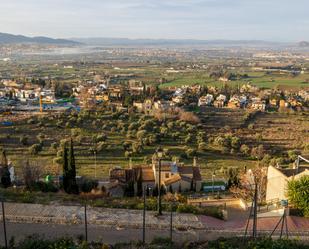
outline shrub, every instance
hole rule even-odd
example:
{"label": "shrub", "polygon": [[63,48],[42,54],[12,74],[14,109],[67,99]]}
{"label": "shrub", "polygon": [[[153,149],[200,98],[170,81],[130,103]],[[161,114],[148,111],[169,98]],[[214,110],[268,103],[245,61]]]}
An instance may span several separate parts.
{"label": "shrub", "polygon": [[198,145],[198,149],[202,151],[203,151],[207,150],[207,144],[204,142],[200,142]]}
{"label": "shrub", "polygon": [[93,140],[96,142],[105,142],[107,138],[108,137],[104,134],[99,135],[95,136]]}
{"label": "shrub", "polygon": [[20,139],[20,143],[23,145],[27,145],[28,143],[28,137],[24,135],[25,136],[21,136]]}
{"label": "shrub", "polygon": [[92,191],[90,190],[97,188],[98,186],[98,182],[96,180],[84,179],[81,184],[80,186],[81,190],[81,191],[87,193]]}
{"label": "shrub", "polygon": [[195,149],[190,148],[186,150],[186,154],[188,158],[191,157],[196,156],[197,152]]}
{"label": "shrub", "polygon": [[305,217],[309,217],[309,188],[308,190],[309,182],[309,176],[304,176],[297,180],[292,180],[288,182],[288,190],[287,192],[289,201],[297,208],[300,209]]}
{"label": "shrub", "polygon": [[250,150],[249,146],[245,145],[247,144],[242,144],[240,148],[240,151],[243,155],[248,156],[250,154]]}
{"label": "shrub", "polygon": [[54,185],[52,183],[48,183],[40,181],[34,184],[33,189],[34,190],[45,192],[57,192],[58,190],[58,188]]}
{"label": "shrub", "polygon": [[40,144],[33,144],[33,145],[29,147],[29,153],[33,155],[37,155],[42,149],[42,145]]}
{"label": "shrub", "polygon": [[260,145],[257,147],[252,148],[251,153],[251,155],[252,157],[257,159],[260,160],[264,157],[265,153],[265,150],[263,145]]}
{"label": "shrub", "polygon": [[187,112],[181,111],[183,112],[180,112],[179,116],[179,120],[184,121],[189,123],[193,123],[195,124],[200,123],[200,119],[193,113],[191,112]]}

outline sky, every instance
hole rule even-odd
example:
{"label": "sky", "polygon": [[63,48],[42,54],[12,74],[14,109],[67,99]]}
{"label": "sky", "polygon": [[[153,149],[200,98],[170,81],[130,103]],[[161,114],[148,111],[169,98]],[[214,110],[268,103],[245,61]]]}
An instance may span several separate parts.
{"label": "sky", "polygon": [[197,39],[210,40],[217,39],[242,40],[295,41],[309,40],[309,0],[0,0],[0,32],[33,36],[47,36],[57,38],[86,37],[115,37],[134,38]]}

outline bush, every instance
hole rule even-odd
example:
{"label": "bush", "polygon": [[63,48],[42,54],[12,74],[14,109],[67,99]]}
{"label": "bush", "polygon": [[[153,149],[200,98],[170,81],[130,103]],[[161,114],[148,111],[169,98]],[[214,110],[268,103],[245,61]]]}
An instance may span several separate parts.
{"label": "bush", "polygon": [[179,204],[176,210],[176,212],[183,213],[192,213],[198,215],[207,215],[221,219],[223,218],[223,215],[220,209],[216,207],[199,207],[186,204]]}
{"label": "bush", "polygon": [[309,176],[304,176],[297,180],[292,180],[288,182],[288,192],[287,190],[289,200],[296,208],[300,209],[305,217],[309,217],[309,187],[308,189],[309,183]]}
{"label": "bush", "polygon": [[92,139],[96,142],[105,142],[107,138],[108,137],[104,134],[100,135],[94,136],[94,139]]}
{"label": "bush", "polygon": [[96,180],[84,179],[81,184],[80,186],[81,190],[81,191],[87,193],[92,191],[90,190],[97,188],[98,186],[98,182]]}
{"label": "bush", "polygon": [[48,183],[40,181],[36,183],[35,183],[33,187],[33,191],[34,190],[45,192],[57,192],[58,190],[58,188],[54,185],[52,183]]}
{"label": "bush", "polygon": [[240,151],[243,155],[248,156],[250,154],[250,150],[249,146],[245,145],[247,144],[242,144],[240,148]]}
{"label": "bush", "polygon": [[195,149],[190,148],[186,150],[186,154],[188,158],[195,156],[196,156],[197,152]]}
{"label": "bush", "polygon": [[33,144],[33,145],[29,147],[29,153],[33,155],[37,155],[42,149],[42,145],[40,144]]}
{"label": "bush", "polygon": [[207,144],[204,142],[202,142],[198,144],[198,149],[202,151],[206,151],[207,149]]}
{"label": "bush", "polygon": [[28,137],[26,136],[21,136],[20,139],[20,143],[23,145],[27,145],[28,143]]}
{"label": "bush", "polygon": [[181,111],[183,112],[180,112],[179,116],[179,120],[184,121],[189,123],[193,123],[195,124],[200,123],[200,119],[193,113],[191,112],[187,112]]}

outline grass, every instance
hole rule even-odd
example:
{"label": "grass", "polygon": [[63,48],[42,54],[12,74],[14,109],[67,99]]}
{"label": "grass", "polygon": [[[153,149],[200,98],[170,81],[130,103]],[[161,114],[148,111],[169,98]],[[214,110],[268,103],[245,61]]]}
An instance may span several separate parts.
{"label": "grass", "polygon": [[[309,87],[309,83],[304,82],[309,79],[309,73],[301,74],[295,77],[290,76],[286,74],[274,74],[268,75],[263,72],[256,72],[248,71],[247,73],[249,77],[247,79],[231,81],[228,82],[228,85],[236,87],[251,82],[252,84],[262,88],[273,88],[277,86],[282,86],[299,87]],[[174,87],[179,87],[183,85],[189,85],[198,84],[204,86],[211,86],[222,87],[224,83],[210,78],[207,73],[185,72],[187,73],[179,73],[169,76],[169,80],[167,83],[161,84],[161,88]]]}

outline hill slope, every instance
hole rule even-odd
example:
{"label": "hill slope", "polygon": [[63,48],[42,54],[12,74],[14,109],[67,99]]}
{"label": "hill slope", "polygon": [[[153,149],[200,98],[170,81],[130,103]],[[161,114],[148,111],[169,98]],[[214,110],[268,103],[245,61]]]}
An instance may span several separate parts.
{"label": "hill slope", "polygon": [[29,37],[21,35],[14,35],[6,33],[0,33],[0,44],[20,44],[25,43],[44,44],[50,44],[69,45],[75,45],[80,44],[79,42],[63,39],[55,39],[47,37]]}

